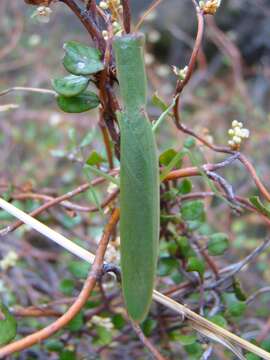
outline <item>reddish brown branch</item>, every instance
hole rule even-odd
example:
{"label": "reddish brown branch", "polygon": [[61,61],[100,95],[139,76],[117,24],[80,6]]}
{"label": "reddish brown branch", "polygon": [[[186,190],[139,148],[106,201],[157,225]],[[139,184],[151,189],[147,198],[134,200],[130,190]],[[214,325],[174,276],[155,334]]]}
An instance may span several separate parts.
{"label": "reddish brown branch", "polygon": [[119,209],[115,209],[106,227],[103,235],[98,247],[93,265],[88,277],[84,284],[83,288],[73,305],[69,309],[68,311],[53,323],[43,329],[10,344],[5,346],[0,349],[0,357],[2,358],[19,351],[21,351],[43,341],[64,327],[79,313],[87,301],[95,285],[97,280],[100,276],[104,257],[110,236],[116,225],[119,219]]}

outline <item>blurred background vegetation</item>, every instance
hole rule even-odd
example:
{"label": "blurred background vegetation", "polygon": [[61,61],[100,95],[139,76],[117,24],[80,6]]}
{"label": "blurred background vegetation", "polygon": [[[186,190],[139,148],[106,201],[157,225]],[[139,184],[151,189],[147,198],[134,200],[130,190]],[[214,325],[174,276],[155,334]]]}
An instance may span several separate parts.
{"label": "blurred background vegetation", "polygon": [[[228,141],[227,133],[233,119],[241,120],[251,133],[251,138],[240,149],[250,158],[263,182],[270,187],[270,141],[269,132],[270,110],[270,21],[270,5],[268,0],[224,0],[215,18],[208,18],[202,51],[198,60],[198,69],[181,97],[182,122],[218,145],[226,145]],[[18,92],[0,97],[0,194],[13,198],[13,204],[29,212],[39,205],[40,201],[16,198],[19,193],[35,192],[54,196],[64,193],[89,180],[74,158],[85,159],[95,151],[104,159],[106,155],[99,128],[97,112],[74,115],[65,114],[58,110],[54,96]],[[78,292],[89,268],[25,226],[0,241],[1,270],[0,277],[0,298],[18,317],[18,335],[23,336],[43,327],[51,321],[46,317],[23,317],[19,309],[55,301],[53,317],[62,312]],[[49,25],[40,24],[30,17],[34,9],[19,1],[0,0],[1,23],[0,28],[0,91],[15,86],[51,88],[51,79],[64,74],[61,60],[63,56],[63,43],[69,39],[89,43],[88,36],[77,19],[61,4],[55,4]],[[119,308],[119,285],[109,277],[103,285],[104,296],[97,289],[84,311],[59,336],[20,354],[14,355],[10,359],[146,359],[150,358],[129,328]],[[188,63],[196,32],[196,17],[190,1],[165,0],[145,22],[142,29],[147,35],[146,59],[151,92],[149,99],[149,115],[154,120],[160,112],[151,101],[151,97],[156,91],[168,104],[172,99],[176,77],[172,70],[172,64],[182,68]],[[238,216],[222,201],[206,199],[207,221],[204,225],[204,236],[210,233],[226,233],[229,240],[229,250],[217,260],[221,267],[237,262],[254,250],[268,234],[268,228],[256,214],[245,212]],[[171,359],[200,359],[206,346],[203,340],[198,341],[187,325],[182,332],[188,337],[181,337],[176,318],[167,326],[171,314],[160,320],[158,305],[143,325],[144,332],[157,344],[161,341],[167,357]],[[270,351],[270,319],[269,315],[270,293],[266,291],[249,304],[242,298],[238,308],[222,316],[229,324],[231,330],[250,340],[256,339],[259,334],[264,347]],[[106,219],[98,214],[68,212],[56,206],[38,218],[94,252]],[[265,251],[242,272],[237,275],[247,299],[270,282],[269,251]],[[162,259],[159,264],[160,288],[180,284],[184,279],[166,242],[161,244]],[[221,172],[232,185],[238,196],[258,195],[252,180],[240,165],[235,164]],[[158,134],[159,153],[172,148],[179,152],[185,137],[175,130],[173,122],[163,122]],[[199,164],[220,161],[222,157],[197,144],[194,154]],[[132,0],[134,22],[151,2]],[[231,353],[218,346],[210,359],[232,359]],[[79,203],[90,206],[96,203],[90,191],[76,198]],[[206,191],[210,188],[203,180],[192,180],[192,191]],[[13,219],[6,213],[0,210],[0,229],[6,227]],[[178,299],[192,305],[197,304],[198,292],[189,296],[181,295]],[[99,202],[109,190],[104,185],[95,192]],[[104,297],[113,299],[111,307],[103,308]],[[8,255],[16,259],[7,266],[3,261]],[[17,108],[1,112],[6,104],[14,104]],[[108,255],[118,257],[116,250]],[[182,166],[191,164],[186,158]],[[165,328],[168,334],[162,335]]]}

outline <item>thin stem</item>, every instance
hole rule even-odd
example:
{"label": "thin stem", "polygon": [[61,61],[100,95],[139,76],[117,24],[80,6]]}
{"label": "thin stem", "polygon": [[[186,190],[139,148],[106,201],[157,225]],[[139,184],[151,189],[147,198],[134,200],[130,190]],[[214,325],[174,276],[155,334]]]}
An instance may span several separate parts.
{"label": "thin stem", "polygon": [[160,352],[157,349],[144,334],[139,325],[138,325],[130,319],[130,322],[133,329],[136,333],[138,337],[146,348],[149,350],[156,360],[166,360],[166,358],[162,356]]}
{"label": "thin stem", "polygon": [[123,22],[125,31],[127,34],[131,32],[131,12],[129,0],[122,0],[123,12]]}
{"label": "thin stem", "polygon": [[54,91],[49,89],[38,88],[28,87],[23,87],[17,86],[15,87],[9,88],[4,90],[0,92],[0,96],[2,96],[12,92],[20,91],[27,92],[39,93],[44,94],[48,94],[56,96],[58,94]]}

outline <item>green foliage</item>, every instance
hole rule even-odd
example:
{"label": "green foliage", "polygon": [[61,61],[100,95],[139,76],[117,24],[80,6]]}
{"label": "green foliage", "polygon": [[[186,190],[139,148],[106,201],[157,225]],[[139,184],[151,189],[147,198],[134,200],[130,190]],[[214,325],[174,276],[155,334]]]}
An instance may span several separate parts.
{"label": "green foliage", "polygon": [[76,41],[69,41],[64,44],[65,56],[63,60],[63,64],[67,71],[73,74],[78,75],[89,75],[94,74],[104,69],[103,61],[102,63],[101,58],[101,54],[99,50],[88,46]]}
{"label": "green foliage", "polygon": [[234,293],[237,299],[241,301],[246,301],[247,297],[242,288],[241,285],[240,281],[236,279],[234,279],[233,286]]}
{"label": "green foliage", "polygon": [[62,351],[60,355],[59,360],[76,360],[76,353],[73,351],[67,350],[63,350],[65,351]]}
{"label": "green foliage", "polygon": [[157,321],[153,319],[149,318],[146,318],[141,325],[141,327],[143,331],[145,336],[150,337],[157,325]]}
{"label": "green foliage", "polygon": [[72,74],[70,75],[65,77],[52,80],[52,85],[54,89],[58,94],[63,96],[66,97],[73,97],[80,94],[81,93],[87,88],[89,81],[89,79],[85,77],[73,75]]}
{"label": "green foliage", "polygon": [[91,265],[85,262],[73,260],[69,262],[68,267],[69,271],[77,278],[81,279],[82,278],[86,278],[91,268]]}
{"label": "green foliage", "polygon": [[112,320],[113,326],[114,324],[115,329],[120,330],[125,326],[126,322],[122,315],[120,314],[115,314],[114,316],[113,314]]}
{"label": "green foliage", "polygon": [[240,301],[236,298],[235,294],[231,293],[224,293],[223,296],[224,299],[226,304],[226,316],[237,317],[241,317],[245,312],[247,308],[246,302]]}
{"label": "green foliage", "polygon": [[209,320],[215,324],[224,328],[228,327],[227,326],[227,321],[222,315],[218,314],[208,318]]}
{"label": "green foliage", "polygon": [[64,346],[62,342],[60,340],[51,338],[52,339],[48,339],[45,343],[45,348],[49,351],[55,352],[59,352],[63,350]]}
{"label": "green foliage", "polygon": [[179,267],[179,264],[177,260],[170,257],[161,257],[159,261],[158,268],[158,275],[163,277],[166,276],[170,275],[173,271]]}
{"label": "green foliage", "polygon": [[249,198],[249,199],[253,206],[263,214],[268,217],[270,218],[270,210],[263,204],[258,196],[253,196]]}
{"label": "green foliage", "polygon": [[93,166],[97,165],[98,166],[102,163],[106,161],[107,160],[103,158],[100,154],[95,151],[93,151],[89,156],[86,162],[87,165]]}
{"label": "green foliage", "polygon": [[100,102],[98,96],[93,92],[87,90],[87,91],[84,92],[79,94],[80,95],[70,97],[66,97],[61,95],[57,97],[57,103],[61,110],[68,113],[81,113],[96,108],[99,104]]}
{"label": "green foliage", "polygon": [[183,180],[182,181],[177,188],[179,192],[179,194],[184,195],[185,195],[191,192],[192,188],[192,182],[188,179],[187,178]]}
{"label": "green foliage", "polygon": [[205,270],[205,264],[203,260],[196,257],[189,257],[188,259],[187,266],[186,270],[189,272],[198,272],[201,278],[203,277]]}
{"label": "green foliage", "polygon": [[207,247],[208,249],[209,254],[214,256],[223,255],[225,251],[229,248],[229,240],[227,234],[223,233],[215,233],[210,236]]}
{"label": "green foliage", "polygon": [[69,323],[67,326],[68,329],[72,332],[77,332],[82,329],[83,325],[84,325],[83,314],[81,311],[80,313],[75,316]]}
{"label": "green foliage", "polygon": [[17,328],[17,324],[15,319],[4,304],[0,303],[0,346],[4,345],[10,342],[16,335]]}
{"label": "green foliage", "polygon": [[62,279],[59,285],[59,289],[63,294],[67,296],[71,296],[73,292],[75,285],[74,281],[71,279]]}
{"label": "green foliage", "polygon": [[202,201],[196,200],[197,201],[192,201],[186,202],[182,205],[181,210],[181,215],[184,221],[186,221],[189,229],[190,231],[198,229],[202,224],[205,220],[204,205]]}
{"label": "green foliage", "polygon": [[109,330],[106,328],[102,326],[96,326],[96,331],[97,335],[94,339],[93,343],[97,346],[104,346],[110,344],[112,340],[112,335],[111,330]]}

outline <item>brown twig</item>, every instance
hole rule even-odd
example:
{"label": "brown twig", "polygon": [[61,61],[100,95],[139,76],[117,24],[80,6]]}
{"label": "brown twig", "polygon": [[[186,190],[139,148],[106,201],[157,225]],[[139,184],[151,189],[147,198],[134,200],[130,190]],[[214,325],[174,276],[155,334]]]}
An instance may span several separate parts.
{"label": "brown twig", "polygon": [[87,301],[95,285],[98,278],[100,277],[105,253],[110,236],[118,221],[120,212],[119,209],[115,209],[104,231],[104,233],[98,247],[93,265],[87,279],[84,284],[83,288],[74,303],[64,315],[63,315],[53,323],[43,329],[1,348],[0,351],[0,357],[3,358],[6,356],[25,349],[46,339],[64,327],[79,313]]}
{"label": "brown twig", "polygon": [[[94,186],[98,184],[102,183],[106,180],[103,178],[97,178],[90,183],[86,183],[71,191],[63,195],[49,201],[40,207],[36,209],[29,214],[32,216],[36,216],[53,206],[73,197],[87,190],[90,186]],[[23,224],[21,221],[16,221],[15,223],[0,231],[0,236],[3,236],[12,231],[13,231]],[[110,172],[111,175],[115,174],[119,171],[115,170],[114,170]]]}
{"label": "brown twig", "polygon": [[131,12],[129,0],[122,0],[123,12],[123,22],[125,31],[127,34],[130,33],[131,29]]}
{"label": "brown twig", "polygon": [[130,323],[133,329],[136,333],[139,338],[145,347],[149,350],[156,360],[166,360],[166,358],[162,356],[160,352],[157,349],[144,334],[139,325],[138,325],[131,320],[130,319]]}
{"label": "brown twig", "polygon": [[65,3],[73,12],[80,20],[92,38],[95,43],[99,48],[102,52],[104,52],[106,48],[106,43],[102,35],[100,30],[98,29],[89,12],[89,11],[83,9],[79,7],[79,5],[73,0],[58,0],[61,2]]}

